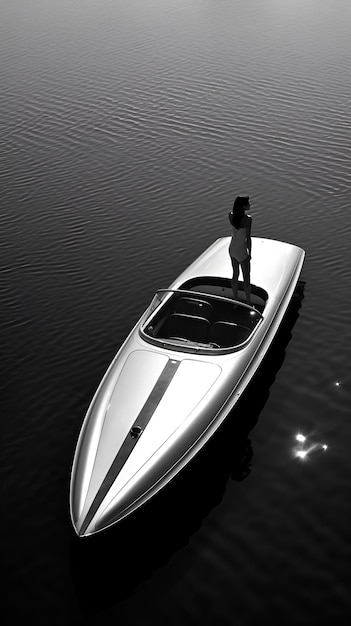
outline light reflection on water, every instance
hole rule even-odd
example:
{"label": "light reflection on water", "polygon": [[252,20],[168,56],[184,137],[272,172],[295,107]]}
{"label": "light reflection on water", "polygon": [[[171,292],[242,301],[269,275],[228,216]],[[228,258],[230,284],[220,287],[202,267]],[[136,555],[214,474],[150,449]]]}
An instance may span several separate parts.
{"label": "light reflection on water", "polygon": [[293,449],[293,453],[296,458],[300,458],[302,460],[306,460],[310,457],[310,453],[314,451],[320,450],[325,451],[328,449],[328,445],[324,443],[316,442],[311,441],[311,438],[306,436],[301,433],[298,433],[295,438],[298,443]]}

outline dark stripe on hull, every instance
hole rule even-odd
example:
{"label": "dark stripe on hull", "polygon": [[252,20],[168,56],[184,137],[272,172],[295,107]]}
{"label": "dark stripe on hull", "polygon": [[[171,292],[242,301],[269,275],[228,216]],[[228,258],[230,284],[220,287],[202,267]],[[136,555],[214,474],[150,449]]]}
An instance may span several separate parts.
{"label": "dark stripe on hull", "polygon": [[[138,441],[138,438],[132,438],[130,430],[117,454],[100,487],[88,511],[80,530],[80,534],[84,534],[101,504]],[[143,431],[150,420],[173,378],[181,362],[169,359],[140,412],[132,427],[140,427]]]}

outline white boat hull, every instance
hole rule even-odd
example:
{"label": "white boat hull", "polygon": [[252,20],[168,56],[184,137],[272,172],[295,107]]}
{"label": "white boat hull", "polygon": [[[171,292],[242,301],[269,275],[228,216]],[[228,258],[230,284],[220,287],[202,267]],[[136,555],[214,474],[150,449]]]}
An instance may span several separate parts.
{"label": "white boat hull", "polygon": [[[235,349],[211,349],[204,345],[187,348],[148,337],[144,332],[150,315],[148,311],[142,316],[118,352],[100,385],[88,410],[77,445],[71,477],[71,515],[73,526],[79,536],[91,535],[117,522],[137,509],[171,480],[205,444],[233,408],[260,364],[281,322],[292,295],[301,271],[305,252],[298,247],[272,240],[253,238],[251,278],[253,284],[258,286],[267,296],[262,314],[251,336]],[[176,291],[193,280],[217,278],[228,280],[231,276],[231,265],[228,253],[229,237],[218,240],[169,287]]]}

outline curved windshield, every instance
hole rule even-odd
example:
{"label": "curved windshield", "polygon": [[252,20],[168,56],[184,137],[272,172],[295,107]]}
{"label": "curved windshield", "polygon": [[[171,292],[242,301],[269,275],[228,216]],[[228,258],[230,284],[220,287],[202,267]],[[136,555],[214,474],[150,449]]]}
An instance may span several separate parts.
{"label": "curved windshield", "polygon": [[178,350],[191,351],[225,351],[237,349],[246,343],[262,319],[261,313],[254,308],[225,297],[189,290],[159,290],[155,295],[151,303],[147,314],[147,318],[141,329],[141,333],[147,341]]}

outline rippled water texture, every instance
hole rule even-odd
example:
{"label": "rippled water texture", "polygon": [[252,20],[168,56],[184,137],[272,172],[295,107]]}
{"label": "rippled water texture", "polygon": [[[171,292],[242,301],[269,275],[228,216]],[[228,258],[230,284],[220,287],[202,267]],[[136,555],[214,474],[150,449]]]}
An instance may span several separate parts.
{"label": "rippled water texture", "polygon": [[[122,0],[3,0],[0,11],[2,144],[0,233],[1,239],[1,425],[3,570],[6,574],[5,606],[11,619],[34,618],[37,624],[246,624],[349,624],[351,619],[350,582],[350,319],[350,145],[350,40],[351,4],[346,0],[188,1]],[[80,426],[94,391],[114,354],[158,287],[165,287],[215,238],[229,234],[227,216],[235,194],[250,192],[254,235],[286,240],[306,249],[304,298],[296,300],[271,352],[235,414],[194,463],[138,515],[91,541],[78,541],[71,528],[68,505],[70,469]],[[294,456],[298,431],[308,436],[308,445],[327,443],[325,452],[319,445],[304,462]]]}

